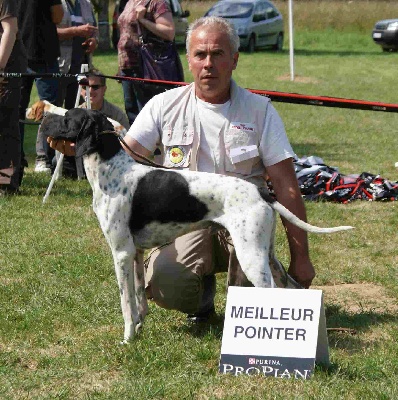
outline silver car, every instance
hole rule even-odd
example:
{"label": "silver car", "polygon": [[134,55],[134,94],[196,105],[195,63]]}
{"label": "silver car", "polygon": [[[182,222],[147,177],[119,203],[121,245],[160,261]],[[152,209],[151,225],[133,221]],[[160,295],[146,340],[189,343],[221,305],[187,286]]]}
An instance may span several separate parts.
{"label": "silver car", "polygon": [[262,47],[271,46],[274,50],[281,51],[283,46],[284,34],[283,17],[274,4],[266,0],[220,0],[205,13],[205,16],[216,16],[225,18],[234,26],[240,38],[241,47],[247,51],[252,52],[256,49]]}

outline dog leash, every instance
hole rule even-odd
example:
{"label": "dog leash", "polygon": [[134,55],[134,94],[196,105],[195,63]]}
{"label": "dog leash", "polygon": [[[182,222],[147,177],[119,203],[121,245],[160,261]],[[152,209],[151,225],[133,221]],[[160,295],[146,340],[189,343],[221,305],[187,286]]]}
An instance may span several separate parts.
{"label": "dog leash", "polygon": [[157,168],[168,169],[172,169],[171,167],[167,167],[156,163],[151,160],[145,156],[131,149],[125,141],[122,135],[119,133],[113,130],[105,130],[107,131],[103,131],[99,134],[114,134],[123,145],[126,148],[135,156],[139,158],[144,161],[145,161],[145,163],[141,161],[135,160],[139,163],[143,165],[151,166]]}

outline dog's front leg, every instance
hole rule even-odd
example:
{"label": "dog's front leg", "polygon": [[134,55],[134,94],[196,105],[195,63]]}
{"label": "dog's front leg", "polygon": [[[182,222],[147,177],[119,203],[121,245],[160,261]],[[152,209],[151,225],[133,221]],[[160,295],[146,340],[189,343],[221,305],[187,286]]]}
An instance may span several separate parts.
{"label": "dog's front leg", "polygon": [[125,240],[122,246],[111,246],[114,260],[115,271],[119,289],[121,302],[121,306],[124,322],[124,338],[122,343],[126,343],[133,338],[136,328],[136,326],[140,327],[143,319],[140,315],[137,300],[135,281],[134,262],[135,264],[136,249],[132,237],[131,240]]}

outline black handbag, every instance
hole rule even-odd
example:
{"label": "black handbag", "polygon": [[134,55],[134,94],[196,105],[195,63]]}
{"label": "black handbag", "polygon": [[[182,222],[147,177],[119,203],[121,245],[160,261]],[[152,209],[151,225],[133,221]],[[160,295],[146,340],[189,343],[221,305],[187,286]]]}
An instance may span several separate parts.
{"label": "black handbag", "polygon": [[[140,60],[143,78],[154,80],[160,80],[178,82],[184,82],[184,76],[182,64],[174,41],[164,41],[146,30],[142,33],[140,24],[138,22],[139,43],[140,41],[139,52]],[[145,7],[149,6],[150,0],[146,3]]]}
{"label": "black handbag", "polygon": [[143,78],[154,80],[160,80],[178,82],[184,82],[184,77],[183,70],[180,58],[176,48],[176,45],[174,41],[168,42],[165,41],[161,43],[146,43],[142,40],[139,50],[143,75]]}

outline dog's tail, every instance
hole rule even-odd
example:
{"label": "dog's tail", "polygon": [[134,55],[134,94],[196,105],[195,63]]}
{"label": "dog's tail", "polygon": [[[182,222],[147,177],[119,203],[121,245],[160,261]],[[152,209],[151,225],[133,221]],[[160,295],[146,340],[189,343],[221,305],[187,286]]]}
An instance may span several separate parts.
{"label": "dog's tail", "polygon": [[296,216],[286,208],[274,198],[263,188],[259,188],[259,192],[261,197],[277,212],[283,217],[290,222],[300,228],[308,232],[313,233],[332,233],[347,230],[353,229],[353,226],[341,226],[326,228],[319,227],[315,226],[303,221]]}

